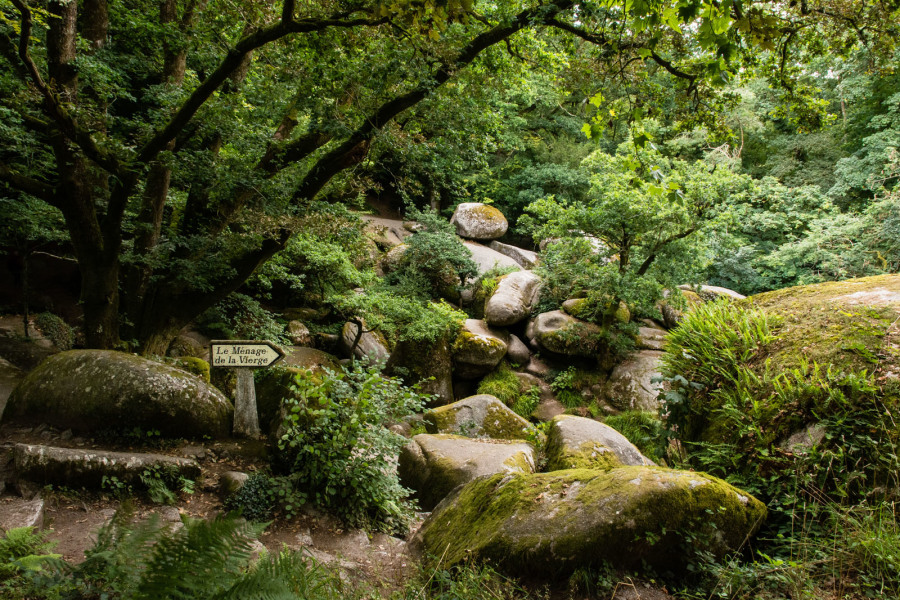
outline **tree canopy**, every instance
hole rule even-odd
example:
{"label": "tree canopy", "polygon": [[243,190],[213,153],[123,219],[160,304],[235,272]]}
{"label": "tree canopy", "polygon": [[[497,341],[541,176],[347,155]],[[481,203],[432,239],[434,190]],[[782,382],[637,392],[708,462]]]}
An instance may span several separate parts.
{"label": "tree canopy", "polygon": [[209,0],[47,0],[1,0],[0,5],[0,129],[0,193],[13,204],[44,203],[59,211],[81,272],[86,345],[109,348],[126,339],[148,352],[159,352],[178,329],[240,287],[300,232],[314,202],[351,202],[385,190],[417,203],[445,206],[473,194],[513,205],[513,216],[535,200],[554,193],[592,194],[586,180],[573,175],[585,155],[586,133],[608,151],[627,138],[638,149],[649,143],[685,143],[686,136],[727,145],[726,157],[749,132],[744,87],[759,80],[759,126],[781,128],[777,145],[789,144],[787,134],[822,129],[834,113],[819,84],[839,73],[841,83],[832,90],[843,104],[857,97],[869,107],[846,118],[858,146],[841,161],[834,184],[850,204],[876,195],[865,174],[877,171],[897,134],[897,95],[888,93],[896,51],[898,7],[892,2],[649,0],[453,2],[384,2],[325,0],[305,3]]}

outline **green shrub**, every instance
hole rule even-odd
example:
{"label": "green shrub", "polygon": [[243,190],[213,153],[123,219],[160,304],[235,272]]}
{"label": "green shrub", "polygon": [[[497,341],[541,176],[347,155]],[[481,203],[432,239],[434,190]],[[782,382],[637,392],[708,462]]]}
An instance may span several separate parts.
{"label": "green shrub", "polygon": [[276,320],[273,314],[261,306],[258,301],[246,295],[238,293],[232,293],[222,301],[206,311],[198,318],[197,322],[202,331],[211,337],[225,339],[256,339],[267,340],[283,344],[290,344],[284,335],[284,326]]}
{"label": "green shrub", "polygon": [[243,517],[251,521],[265,521],[271,518],[276,504],[276,493],[271,477],[259,472],[255,472],[249,476],[239,490],[224,500],[224,507],[230,511],[239,511]]}
{"label": "green shrub", "polygon": [[477,394],[489,394],[496,397],[508,406],[514,405],[519,398],[522,391],[520,380],[512,370],[507,362],[504,359],[494,370],[482,379],[477,389]]}
{"label": "green shrub", "polygon": [[414,509],[409,499],[410,491],[400,485],[396,473],[396,458],[406,439],[388,430],[385,425],[421,409],[430,398],[402,384],[400,380],[382,376],[376,367],[354,363],[353,368],[343,375],[327,371],[320,383],[297,377],[292,397],[285,399],[286,416],[283,426],[285,432],[278,442],[279,463],[288,473],[296,488],[307,493],[313,502],[333,512],[350,525],[391,532],[404,532]]}
{"label": "green shrub", "polygon": [[44,334],[59,350],[64,351],[72,349],[74,345],[75,337],[73,328],[66,323],[63,319],[52,313],[48,312],[41,312],[35,318],[34,323],[37,328],[41,330]]}

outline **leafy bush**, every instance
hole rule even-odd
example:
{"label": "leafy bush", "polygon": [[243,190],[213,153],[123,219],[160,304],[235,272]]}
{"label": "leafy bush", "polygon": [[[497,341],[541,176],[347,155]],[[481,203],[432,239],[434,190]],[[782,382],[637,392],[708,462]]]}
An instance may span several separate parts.
{"label": "leafy bush", "polygon": [[64,351],[70,350],[74,346],[75,336],[73,328],[66,323],[63,319],[52,313],[48,312],[41,312],[35,318],[35,326],[43,332],[47,337],[59,350]]}
{"label": "leafy bush", "polygon": [[225,339],[262,339],[284,344],[290,344],[284,336],[284,326],[276,320],[272,314],[260,305],[258,301],[246,295],[238,293],[232,293],[222,301],[206,311],[198,319],[198,324],[202,330],[210,336]]}
{"label": "leafy bush", "polygon": [[[662,370],[672,388],[663,397],[663,414],[667,415],[670,432],[684,442],[691,464],[750,492],[768,504],[769,518],[763,530],[758,563],[733,562],[709,567],[717,597],[752,598],[760,586],[786,593],[815,596],[822,592],[814,582],[829,580],[840,583],[840,596],[859,594],[879,598],[900,587],[894,556],[900,546],[896,513],[890,501],[900,496],[900,430],[894,420],[900,389],[890,381],[878,381],[864,369],[841,370],[832,364],[824,366],[797,356],[790,367],[780,367],[767,357],[775,355],[781,321],[759,310],[726,303],[712,303],[693,309],[670,335]],[[799,441],[789,440],[800,431]]]}
{"label": "leafy bush", "polygon": [[391,532],[404,532],[414,508],[408,498],[411,492],[399,484],[396,469],[396,458],[406,439],[388,430],[385,425],[422,408],[429,398],[404,385],[397,379],[382,376],[377,367],[354,364],[350,371],[342,375],[328,371],[320,383],[298,376],[295,381],[294,394],[285,400],[286,415],[283,425],[284,433],[278,442],[279,462],[288,472],[296,488],[308,493],[311,500],[333,512],[350,525]]}
{"label": "leafy bush", "polygon": [[243,517],[251,521],[265,521],[271,518],[274,509],[276,505],[276,494],[271,478],[263,473],[255,472],[250,475],[238,491],[226,498],[224,502],[225,508],[230,511],[239,511]]}
{"label": "leafy bush", "polygon": [[0,598],[6,598],[6,591],[14,591],[18,581],[23,574],[41,570],[46,562],[59,558],[59,554],[48,554],[54,543],[47,540],[47,532],[35,532],[33,527],[24,527],[9,529],[0,541]]}
{"label": "leafy bush", "polygon": [[409,216],[420,224],[421,228],[406,240],[407,247],[397,268],[386,277],[389,283],[398,287],[402,295],[431,298],[456,296],[467,279],[474,278],[478,273],[477,264],[472,260],[470,252],[456,234],[455,227],[436,213],[429,211],[414,211]]}

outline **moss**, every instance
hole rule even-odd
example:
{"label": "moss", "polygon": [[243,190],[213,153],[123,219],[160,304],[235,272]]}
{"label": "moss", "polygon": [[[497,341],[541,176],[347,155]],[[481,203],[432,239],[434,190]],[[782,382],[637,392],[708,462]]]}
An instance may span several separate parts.
{"label": "moss", "polygon": [[478,394],[489,394],[495,396],[508,406],[512,406],[518,399],[521,393],[525,391],[522,387],[521,381],[511,369],[508,363],[505,360],[500,363],[496,369],[489,374],[480,382],[477,390]]}
{"label": "moss", "polygon": [[655,567],[667,567],[686,559],[684,549],[689,540],[718,555],[741,544],[763,521],[767,511],[761,503],[721,480],[703,474],[648,467],[620,467],[607,472],[578,469],[531,475],[498,475],[477,480],[460,489],[434,512],[418,534],[428,554],[442,557],[444,567],[470,558],[491,560],[508,572],[561,575],[578,568],[597,566],[604,561],[624,567],[638,566],[644,561]]}
{"label": "moss", "polygon": [[184,356],[174,360],[174,364],[180,368],[188,372],[198,376],[206,383],[210,383],[210,366],[208,362],[200,358]]}
{"label": "moss", "polygon": [[435,434],[458,434],[468,437],[484,437],[496,440],[522,440],[527,438],[532,429],[531,424],[511,411],[501,407],[494,400],[494,405],[488,405],[483,417],[477,417],[481,422],[470,421],[466,422],[466,418],[460,414],[464,411],[468,416],[473,412],[466,403],[466,399],[455,403],[430,410],[425,414],[423,418],[427,432]]}
{"label": "moss", "polygon": [[795,368],[806,362],[816,362],[823,365],[833,365],[844,371],[872,370],[872,357],[882,357],[879,370],[887,371],[900,365],[900,357],[897,352],[891,352],[888,333],[900,315],[900,303],[867,305],[858,295],[862,293],[873,293],[879,290],[900,294],[900,275],[883,275],[851,280],[788,288],[753,296],[741,302],[763,309],[767,313],[779,315],[783,320],[776,342],[768,347],[758,362],[768,359],[782,369]]}
{"label": "moss", "polygon": [[452,351],[454,354],[461,353],[465,353],[467,357],[489,359],[506,350],[506,345],[500,340],[496,338],[479,335],[463,329],[459,333],[452,346]]}

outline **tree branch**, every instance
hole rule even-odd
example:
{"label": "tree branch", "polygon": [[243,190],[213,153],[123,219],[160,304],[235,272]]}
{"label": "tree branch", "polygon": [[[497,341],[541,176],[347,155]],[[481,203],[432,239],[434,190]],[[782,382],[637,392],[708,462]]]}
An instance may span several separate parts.
{"label": "tree branch", "polygon": [[114,155],[104,152],[96,143],[90,133],[79,127],[59,101],[53,92],[44,81],[37,66],[29,54],[29,43],[33,23],[30,8],[21,0],[10,0],[20,13],[20,37],[18,47],[18,54],[26,69],[32,81],[44,98],[45,110],[52,119],[56,121],[64,135],[78,146],[88,158],[109,172],[118,175],[122,171],[120,162]]}
{"label": "tree branch", "polygon": [[292,202],[297,203],[314,198],[323,187],[339,172],[362,161],[366,154],[371,138],[398,115],[421,101],[451,78],[456,72],[470,64],[484,50],[508,38],[515,33],[535,23],[552,21],[554,16],[574,5],[574,0],[558,0],[551,4],[524,10],[515,17],[480,34],[463,47],[453,63],[443,63],[428,82],[411,91],[386,101],[365,119],[361,125],[342,143],[321,157],[310,170],[292,197]]}
{"label": "tree branch", "polygon": [[5,163],[0,163],[0,181],[4,181],[12,187],[42,200],[54,206],[54,191],[52,186],[26,176],[19,174],[11,170]]}
{"label": "tree branch", "polygon": [[228,53],[217,68],[190,96],[176,112],[166,125],[151,138],[138,153],[137,158],[138,163],[146,163],[154,159],[190,120],[212,95],[228,78],[250,52],[293,33],[305,33],[323,30],[332,27],[376,26],[387,22],[387,18],[371,19],[366,18],[344,19],[342,14],[328,19],[281,20],[270,26],[258,29],[253,33],[242,38]]}

